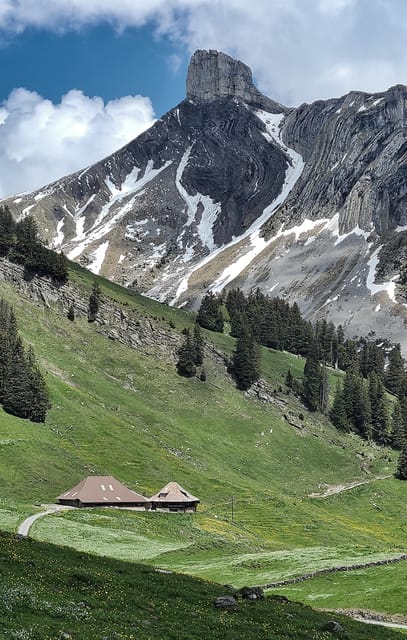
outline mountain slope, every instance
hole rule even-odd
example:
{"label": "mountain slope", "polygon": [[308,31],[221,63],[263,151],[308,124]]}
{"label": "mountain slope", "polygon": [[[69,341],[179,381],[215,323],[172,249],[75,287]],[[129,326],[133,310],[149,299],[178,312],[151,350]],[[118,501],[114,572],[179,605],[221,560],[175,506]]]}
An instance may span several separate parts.
{"label": "mountain slope", "polygon": [[[303,573],[316,563],[326,566],[397,556],[404,550],[405,524],[400,518],[405,498],[403,484],[393,479],[373,481],[394,471],[395,453],[366,443],[355,436],[337,432],[322,415],[308,414],[296,399],[285,392],[284,379],[289,365],[295,377],[302,376],[304,361],[288,354],[263,350],[264,386],[247,395],[237,391],[226,371],[224,358],[233,348],[234,340],[226,335],[207,335],[205,366],[207,381],[180,378],[176,373],[174,352],[180,341],[182,328],[194,320],[188,313],[139,297],[101,278],[102,298],[100,315],[96,323],[87,323],[86,306],[94,277],[77,267],[70,275],[70,283],[55,290],[46,279],[23,280],[21,267],[1,262],[1,295],[14,305],[21,334],[34,348],[49,384],[53,406],[44,425],[32,424],[0,412],[1,526],[13,529],[35,501],[47,502],[89,474],[111,474],[141,494],[152,495],[169,480],[175,479],[201,499],[200,511],[194,519],[176,517],[170,521],[164,516],[139,513],[79,511],[38,521],[30,532],[33,537],[119,558],[144,561],[234,584],[259,583]],[[332,503],[308,497],[329,485],[345,484],[357,480],[372,480],[368,485],[354,489]],[[74,296],[76,317],[73,323],[65,316]],[[380,505],[380,513],[371,503]]]}
{"label": "mountain slope", "polygon": [[152,128],[108,158],[31,194],[22,194],[7,201],[15,216],[33,214],[39,222],[45,239],[92,270],[160,300],[193,307],[207,288],[220,291],[228,286],[255,287],[297,301],[308,319],[329,315],[351,335],[375,332],[407,345],[405,331],[407,290],[405,284],[407,221],[406,87],[397,86],[375,96],[353,91],[346,96],[289,109],[263,96],[253,85],[250,70],[244,64],[216,51],[197,51],[192,58],[188,74],[186,99],[155,123]]}

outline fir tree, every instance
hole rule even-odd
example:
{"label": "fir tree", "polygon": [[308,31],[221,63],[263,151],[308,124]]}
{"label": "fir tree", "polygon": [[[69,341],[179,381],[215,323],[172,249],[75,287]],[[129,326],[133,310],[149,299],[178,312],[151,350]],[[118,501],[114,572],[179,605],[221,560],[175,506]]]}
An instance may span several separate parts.
{"label": "fir tree", "polygon": [[294,379],[291,372],[291,369],[289,368],[286,375],[285,383],[288,388],[292,389],[294,385]]}
{"label": "fir tree", "polygon": [[247,327],[243,326],[242,332],[237,339],[235,350],[232,357],[232,371],[238,387],[241,390],[247,390],[259,378],[260,372],[259,364],[260,360],[260,354],[258,345],[253,336]]}
{"label": "fir tree", "polygon": [[12,248],[16,242],[16,225],[9,210],[8,206],[0,206],[0,256],[7,256]]}
{"label": "fir tree", "polygon": [[101,297],[101,291],[98,282],[94,281],[92,289],[89,300],[88,311],[88,322],[95,322],[100,307]]}
{"label": "fir tree", "polygon": [[315,348],[312,353],[308,356],[305,363],[302,387],[302,396],[306,405],[310,411],[317,411],[320,407],[320,394],[322,379],[322,374],[321,367],[318,361]]}
{"label": "fir tree", "polygon": [[401,354],[400,344],[398,344],[390,351],[388,365],[385,376],[385,383],[388,390],[399,398],[403,395],[404,383],[405,379],[404,360]]}
{"label": "fir tree", "polygon": [[395,476],[399,479],[402,480],[407,480],[407,447],[404,447],[399,456],[397,468]]}
{"label": "fir tree", "polygon": [[184,340],[182,344],[178,350],[178,358],[176,366],[178,374],[184,377],[191,377],[196,374],[196,370],[195,357],[196,359],[195,348],[189,330],[185,328],[184,333]]}
{"label": "fir tree", "polygon": [[67,318],[71,321],[73,322],[75,319],[75,310],[73,305],[70,305],[69,310],[68,308]]}
{"label": "fir tree", "polygon": [[392,447],[396,449],[401,450],[407,445],[407,434],[404,428],[403,421],[403,417],[400,403],[399,401],[395,403],[394,408],[392,415]]}
{"label": "fir tree", "polygon": [[329,409],[329,382],[328,378],[327,369],[323,365],[321,374],[320,391],[319,406],[322,413],[327,414]]}
{"label": "fir tree", "polygon": [[333,404],[329,413],[329,417],[336,428],[341,431],[348,432],[350,429],[350,427],[347,416],[343,390],[340,381],[338,380]]}
{"label": "fir tree", "polygon": [[371,435],[370,416],[370,405],[368,393],[363,378],[353,369],[349,369],[346,373],[343,390],[343,395],[347,419],[352,429],[361,436],[368,439]]}
{"label": "fir tree", "polygon": [[4,385],[3,392],[3,407],[5,411],[18,417],[27,419],[31,417],[32,406],[31,381],[30,371],[21,340],[19,338],[12,356],[7,378]]}
{"label": "fir tree", "polygon": [[197,321],[194,326],[193,339],[194,361],[195,365],[199,366],[203,364],[204,354],[204,340],[200,328],[200,326]]}
{"label": "fir tree", "polygon": [[37,364],[33,350],[30,348],[27,354],[27,362],[29,371],[30,381],[31,409],[29,417],[31,421],[40,423],[45,421],[47,411],[50,407],[49,396],[44,379]]}
{"label": "fir tree", "polygon": [[224,322],[223,316],[221,308],[221,300],[211,292],[207,293],[202,300],[198,313],[197,320],[200,326],[216,332],[223,332]]}
{"label": "fir tree", "polygon": [[369,389],[369,396],[371,412],[372,437],[378,444],[387,445],[391,443],[390,426],[385,401],[385,392],[383,383],[380,377],[375,372],[371,372],[368,379]]}

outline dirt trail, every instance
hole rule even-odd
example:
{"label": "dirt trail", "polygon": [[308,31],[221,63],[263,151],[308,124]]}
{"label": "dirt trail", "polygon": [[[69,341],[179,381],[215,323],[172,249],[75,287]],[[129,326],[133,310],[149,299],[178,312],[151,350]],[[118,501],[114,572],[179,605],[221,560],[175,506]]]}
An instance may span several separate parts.
{"label": "dirt trail", "polygon": [[378,476],[367,480],[361,481],[356,481],[351,483],[333,486],[329,487],[323,491],[318,493],[314,492],[308,495],[308,497],[313,498],[326,498],[354,488],[358,486],[364,485],[373,482],[390,478],[393,475],[386,475],[384,476]]}

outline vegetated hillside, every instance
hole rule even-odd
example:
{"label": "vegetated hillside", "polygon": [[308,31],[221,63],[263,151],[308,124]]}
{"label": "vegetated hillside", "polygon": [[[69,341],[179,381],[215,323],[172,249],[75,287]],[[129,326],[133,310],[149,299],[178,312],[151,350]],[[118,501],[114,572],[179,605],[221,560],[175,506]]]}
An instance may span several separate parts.
{"label": "vegetated hillside", "polygon": [[[87,322],[86,307],[94,277],[77,267],[70,275],[71,283],[56,290],[43,280],[21,281],[15,268],[1,284],[1,295],[14,307],[22,337],[33,346],[46,378],[53,404],[44,424],[34,424],[0,412],[0,463],[1,493],[0,526],[14,530],[24,514],[33,511],[32,503],[50,501],[89,474],[111,474],[139,492],[150,496],[171,479],[178,481],[202,500],[197,517],[113,511],[83,510],[46,518],[34,525],[30,535],[87,551],[132,560],[143,560],[236,585],[264,583],[309,571],[317,563],[322,567],[397,556],[405,549],[406,523],[400,519],[406,495],[396,479],[374,481],[377,476],[391,475],[395,469],[393,452],[373,446],[355,436],[338,433],[322,415],[308,413],[283,385],[288,366],[300,378],[304,361],[288,354],[262,350],[265,385],[247,395],[237,391],[226,370],[223,354],[232,352],[234,340],[226,335],[206,333],[205,382],[176,375],[174,354],[180,342],[182,328],[192,323],[191,315],[135,295],[99,277],[102,299],[99,319],[94,323]],[[352,491],[343,494],[342,505],[308,497],[330,485],[344,485],[353,481],[371,481],[372,490],[387,492],[379,512],[371,501],[354,504]],[[75,295],[76,317],[72,323],[65,315]]]}
{"label": "vegetated hillside", "polygon": [[[206,640],[231,640],[238,635],[259,640],[297,640],[306,639],[325,640],[329,635],[325,629],[332,615],[317,612],[300,604],[267,599],[253,601],[240,599],[232,612],[214,608],[214,600],[223,595],[231,595],[231,591],[219,585],[172,573],[156,573],[153,568],[95,557],[28,540],[16,540],[12,535],[0,534],[0,565],[2,569],[0,639],[25,638],[29,640],[54,640],[58,638],[72,638],[76,640],[93,640],[100,638],[151,640],[161,638],[168,640],[201,640],[203,632]],[[377,627],[369,627],[340,616],[335,617],[349,640],[391,640],[398,637],[394,631]]]}

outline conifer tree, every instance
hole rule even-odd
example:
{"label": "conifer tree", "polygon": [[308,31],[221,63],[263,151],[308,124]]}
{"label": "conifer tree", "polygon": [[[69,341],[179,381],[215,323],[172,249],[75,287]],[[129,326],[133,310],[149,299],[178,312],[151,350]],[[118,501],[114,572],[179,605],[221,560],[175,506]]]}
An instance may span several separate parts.
{"label": "conifer tree", "polygon": [[241,334],[237,339],[235,350],[232,357],[232,371],[238,387],[241,390],[247,390],[259,378],[260,372],[260,353],[258,345],[253,336],[247,327],[243,326]]}
{"label": "conifer tree", "polygon": [[16,225],[9,210],[8,206],[0,206],[0,256],[7,256],[15,244],[16,242]]}
{"label": "conifer tree", "polygon": [[407,480],[407,445],[406,447],[402,449],[399,456],[397,468],[395,476],[399,479],[402,480]]}
{"label": "conifer tree", "polygon": [[369,389],[369,397],[371,409],[371,414],[372,436],[375,442],[379,444],[386,445],[390,444],[391,440],[390,427],[385,401],[385,392],[383,383],[381,379],[373,370],[369,375],[368,381]]}
{"label": "conifer tree", "polygon": [[401,451],[407,443],[407,433],[404,428],[403,421],[403,417],[400,403],[399,401],[395,403],[394,408],[392,415],[392,447]]}
{"label": "conifer tree", "polygon": [[47,411],[50,407],[49,395],[42,375],[37,364],[34,353],[31,347],[30,347],[27,354],[27,361],[29,372],[30,381],[31,409],[29,419],[34,422],[45,422],[46,415]]}
{"label": "conifer tree", "polygon": [[185,329],[183,333],[184,333],[184,340],[182,344],[178,350],[178,358],[176,366],[178,374],[184,377],[191,377],[196,374],[196,370],[195,357],[196,359],[195,348],[190,333],[189,329]]}
{"label": "conifer tree", "polygon": [[329,413],[329,416],[332,422],[337,429],[344,432],[348,432],[350,428],[349,422],[347,416],[344,398],[343,388],[339,380],[337,382],[336,391],[333,404]]}
{"label": "conifer tree", "polygon": [[288,388],[292,389],[294,385],[294,379],[291,372],[291,368],[289,368],[286,375],[285,383]]}
{"label": "conifer tree", "polygon": [[320,398],[322,378],[322,370],[317,358],[316,350],[315,347],[307,358],[305,363],[302,387],[302,396],[306,405],[310,411],[317,411],[320,407]]}
{"label": "conifer tree", "polygon": [[388,365],[385,376],[385,383],[388,390],[399,398],[403,395],[405,377],[404,360],[401,354],[400,344],[396,344],[389,354],[389,358]]}
{"label": "conifer tree", "polygon": [[320,391],[319,406],[322,413],[327,414],[329,409],[329,382],[328,377],[327,370],[324,365],[322,368],[321,374]]}
{"label": "conifer tree", "polygon": [[75,319],[75,310],[73,305],[70,305],[68,310],[67,317],[69,320],[73,322]]}
{"label": "conifer tree", "polygon": [[8,375],[3,388],[3,407],[5,411],[18,417],[27,419],[30,418],[32,408],[31,379],[30,372],[26,356],[20,339],[18,339],[12,356],[12,360],[9,367]]}
{"label": "conifer tree", "polygon": [[204,297],[202,301],[198,312],[197,321],[201,326],[210,330],[222,333],[223,332],[224,322],[223,316],[221,308],[221,300],[211,292],[208,292]]}
{"label": "conifer tree", "polygon": [[199,366],[203,364],[204,354],[204,340],[200,328],[200,326],[197,321],[194,326],[193,341],[194,357],[194,361],[195,365]]}
{"label": "conifer tree", "polygon": [[89,300],[88,311],[88,322],[95,322],[100,307],[101,297],[101,290],[97,282],[94,281],[92,289]]}

